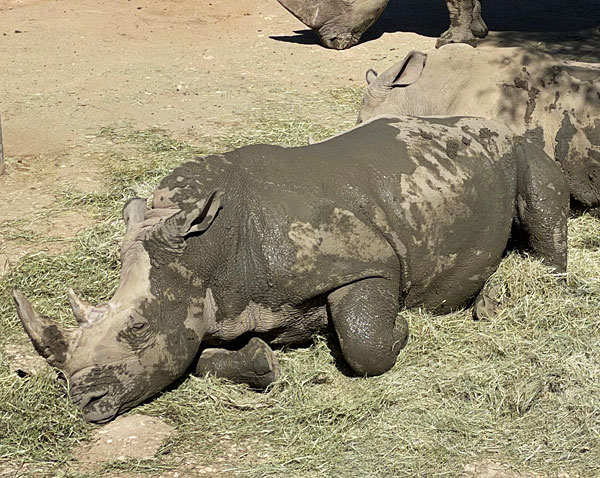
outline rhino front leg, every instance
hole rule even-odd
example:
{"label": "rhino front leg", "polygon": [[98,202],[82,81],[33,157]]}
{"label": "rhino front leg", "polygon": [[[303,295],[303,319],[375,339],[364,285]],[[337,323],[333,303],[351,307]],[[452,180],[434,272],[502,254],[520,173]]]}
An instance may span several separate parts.
{"label": "rhino front leg", "polygon": [[196,373],[203,376],[208,374],[227,379],[236,383],[244,383],[253,388],[262,390],[275,381],[279,375],[279,366],[278,361],[271,348],[261,339],[254,337],[241,349],[236,351],[214,348],[205,349],[201,354],[196,367]]}
{"label": "rhino front leg", "polygon": [[475,47],[476,40],[471,28],[473,22],[475,5],[478,0],[446,0],[447,7],[449,12],[450,20],[450,28],[440,36],[436,43],[436,48],[451,43],[466,43]]}
{"label": "rhino front leg", "polygon": [[485,38],[489,32],[489,30],[481,15],[481,0],[475,0],[474,3],[473,16],[471,26],[471,30],[474,36],[478,38]]}
{"label": "rhino front leg", "polygon": [[399,352],[408,340],[408,323],[398,315],[398,284],[384,278],[369,278],[347,285],[331,293],[327,299],[331,316],[344,358],[355,372],[361,375],[379,375],[392,368]]}

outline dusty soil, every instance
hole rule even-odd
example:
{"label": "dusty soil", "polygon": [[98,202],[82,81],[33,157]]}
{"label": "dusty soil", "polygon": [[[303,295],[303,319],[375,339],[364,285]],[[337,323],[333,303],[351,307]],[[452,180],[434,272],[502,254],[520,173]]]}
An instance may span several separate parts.
{"label": "dusty soil", "polygon": [[[0,86],[2,93],[0,105],[8,174],[0,178],[0,221],[26,218],[45,207],[51,207],[56,187],[70,183],[79,188],[96,187],[98,146],[93,136],[103,126],[124,122],[143,129],[158,126],[184,138],[217,133],[223,125],[241,124],[248,113],[262,107],[267,99],[285,102],[285,93],[291,90],[303,94],[344,85],[361,83],[365,70],[376,60],[397,58],[396,51],[406,46],[425,48],[432,46],[435,39],[411,34],[383,35],[376,50],[368,42],[346,52],[329,51],[317,45],[274,40],[273,36],[285,37],[304,27],[273,0],[246,1],[220,0],[199,3],[191,0],[139,0],[124,2],[98,2],[94,0],[6,0],[0,3]],[[12,243],[0,231],[0,264],[14,263],[20,255],[31,250]],[[76,229],[69,219],[58,219],[52,226],[52,234],[61,238],[70,238]]]}
{"label": "dusty soil", "polygon": [[[32,246],[24,247],[14,236],[22,227],[33,233],[57,238],[51,250],[68,247],[69,238],[92,220],[78,213],[37,214],[42,209],[51,210],[56,192],[67,185],[89,192],[103,188],[98,161],[106,148],[95,135],[102,127],[125,122],[142,129],[158,126],[181,138],[192,139],[198,135],[218,134],[225,127],[243,125],[245,116],[265,108],[267,101],[284,103],[291,92],[300,96],[338,87],[362,85],[366,69],[375,65],[381,71],[413,49],[433,48],[436,36],[447,27],[444,10],[418,16],[416,8],[403,24],[394,9],[408,9],[409,2],[392,4],[378,25],[367,35],[365,41],[350,50],[339,52],[325,49],[316,44],[316,37],[273,0],[136,0],[105,2],[94,0],[2,0],[0,6],[0,110],[8,172],[0,178],[0,225],[19,219],[28,223],[0,229],[0,274],[25,252],[32,252]],[[600,38],[596,28],[583,34],[493,33],[486,43],[501,46],[524,42],[566,56],[598,61]],[[584,24],[572,19],[570,27],[592,28],[596,24],[585,11],[586,1],[578,12]],[[478,473],[481,464],[464,470],[467,476],[535,476],[531,475]],[[123,445],[134,449],[143,440],[135,439]],[[192,465],[183,465],[180,477],[192,472]],[[193,471],[194,476],[216,471],[204,468]],[[518,11],[502,18],[519,18]],[[558,19],[564,12],[556,11],[553,18]],[[14,353],[23,359],[23,353],[16,349]],[[130,436],[140,436],[137,429]]]}

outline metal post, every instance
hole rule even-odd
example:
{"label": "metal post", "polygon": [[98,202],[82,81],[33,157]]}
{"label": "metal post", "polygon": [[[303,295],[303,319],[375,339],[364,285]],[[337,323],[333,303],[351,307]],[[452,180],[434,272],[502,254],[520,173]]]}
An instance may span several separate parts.
{"label": "metal post", "polygon": [[0,117],[0,175],[2,175],[5,171],[4,155],[3,148],[2,132],[1,119],[1,114]]}

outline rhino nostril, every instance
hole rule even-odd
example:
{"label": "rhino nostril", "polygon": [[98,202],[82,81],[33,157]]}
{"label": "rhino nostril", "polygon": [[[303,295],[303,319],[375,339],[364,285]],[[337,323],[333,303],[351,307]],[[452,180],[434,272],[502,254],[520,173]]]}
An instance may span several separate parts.
{"label": "rhino nostril", "polygon": [[95,392],[91,392],[85,395],[80,401],[79,407],[83,410],[88,411],[92,410],[97,403],[102,398],[107,395],[107,391],[99,391]]}

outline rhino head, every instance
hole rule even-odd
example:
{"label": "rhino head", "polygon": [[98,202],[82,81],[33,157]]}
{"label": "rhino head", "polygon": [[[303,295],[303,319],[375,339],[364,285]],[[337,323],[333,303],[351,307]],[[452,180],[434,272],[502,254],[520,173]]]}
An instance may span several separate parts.
{"label": "rhino head", "polygon": [[184,374],[196,356],[207,326],[203,305],[205,289],[197,278],[185,278],[176,273],[178,259],[184,251],[188,236],[202,233],[214,218],[219,207],[219,198],[214,194],[210,198],[192,205],[185,210],[163,209],[146,209],[146,200],[132,199],[123,210],[127,228],[121,251],[122,268],[119,285],[114,295],[108,302],[93,306],[81,299],[69,288],[69,301],[79,327],[71,329],[64,329],[49,319],[38,314],[20,291],[13,291],[18,315],[37,352],[51,365],[62,370],[68,380],[70,397],[88,421],[106,422],[159,392]]}
{"label": "rhino head", "polygon": [[348,48],[358,43],[362,35],[379,17],[387,5],[389,0],[278,0],[280,4],[307,26],[317,33],[322,45],[326,47],[339,50]]}
{"label": "rhino head", "polygon": [[427,54],[416,51],[411,51],[403,60],[397,63],[383,73],[379,75],[372,69],[369,69],[366,74],[366,80],[368,85],[364,92],[363,99],[357,122],[359,124],[369,119],[382,114],[391,115],[405,115],[404,106],[400,101],[391,101],[390,98],[394,98],[394,91],[400,88],[405,88],[413,84],[419,80],[426,64]]}

